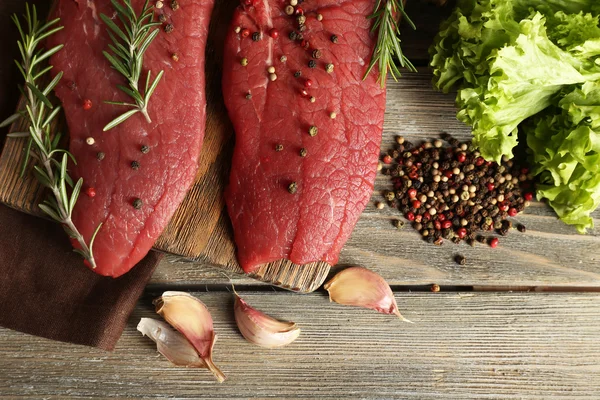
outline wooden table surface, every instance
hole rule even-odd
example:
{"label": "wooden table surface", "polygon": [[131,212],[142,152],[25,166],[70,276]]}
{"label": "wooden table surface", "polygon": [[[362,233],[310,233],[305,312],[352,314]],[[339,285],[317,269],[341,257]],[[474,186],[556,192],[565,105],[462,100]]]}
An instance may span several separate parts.
{"label": "wooden table surface", "polygon": [[[536,202],[518,219],[527,225],[528,233],[511,232],[498,249],[448,244],[438,247],[426,244],[409,227],[398,232],[389,222],[400,215],[390,208],[382,212],[369,205],[341,256],[341,265],[360,264],[377,271],[392,284],[402,314],[415,323],[409,324],[373,312],[329,303],[323,289],[307,296],[281,291],[243,276],[231,277],[237,289],[249,303],[273,316],[296,321],[302,329],[301,337],[289,347],[276,350],[264,350],[245,342],[235,326],[229,282],[217,268],[166,258],[158,268],[114,352],[54,342],[0,328],[0,399],[24,398],[41,399],[84,398],[325,398],[329,399],[436,398],[528,398],[545,399],[600,398],[600,228],[583,237],[557,221],[548,207]],[[452,97],[432,91],[424,53],[443,13],[433,7],[413,2],[408,9],[422,28],[418,34],[405,34],[406,48],[420,67],[418,74],[407,74],[397,83],[389,82],[384,147],[390,144],[397,133],[415,141],[434,136],[442,130],[467,138],[470,132],[456,120]],[[140,317],[155,317],[151,300],[166,290],[186,290],[198,296],[211,310],[219,339],[215,348],[214,360],[229,378],[224,384],[217,384],[207,371],[172,367],[135,328]],[[373,199],[378,200],[388,181],[380,176]],[[467,264],[459,267],[452,260],[457,253],[467,256]],[[432,283],[440,284],[442,292],[432,293],[429,289]],[[597,211],[595,221],[598,226],[600,215]]]}

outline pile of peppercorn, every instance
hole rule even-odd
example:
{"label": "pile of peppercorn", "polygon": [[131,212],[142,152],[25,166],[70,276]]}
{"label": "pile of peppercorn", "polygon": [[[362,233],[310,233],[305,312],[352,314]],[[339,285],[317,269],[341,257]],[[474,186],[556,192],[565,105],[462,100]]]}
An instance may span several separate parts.
{"label": "pile of peppercorn", "polygon": [[[441,245],[445,239],[458,243],[464,240],[472,246],[478,241],[495,248],[499,242],[498,237],[487,237],[477,232],[489,232],[494,230],[501,236],[507,235],[513,223],[506,218],[515,216],[526,208],[533,197],[531,177],[527,168],[518,166],[512,160],[504,159],[500,165],[494,162],[485,161],[469,142],[461,142],[447,134],[442,134],[442,138],[451,145],[445,148],[443,141],[438,139],[415,146],[400,136],[396,137],[397,146],[382,157],[383,174],[391,176],[394,187],[394,191],[389,191],[384,194],[389,206],[398,208],[412,225],[428,242]],[[519,224],[516,229],[525,232],[525,226]]]}

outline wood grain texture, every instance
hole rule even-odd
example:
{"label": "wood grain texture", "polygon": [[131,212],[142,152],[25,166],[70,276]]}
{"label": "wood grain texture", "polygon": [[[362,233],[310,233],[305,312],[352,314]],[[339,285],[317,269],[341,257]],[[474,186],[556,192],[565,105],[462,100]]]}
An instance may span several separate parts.
{"label": "wood grain texture", "polygon": [[157,353],[152,342],[134,330],[140,317],[156,317],[150,302],[153,296],[146,296],[140,303],[114,353],[54,342],[0,329],[0,398],[184,398],[389,399],[393,398],[454,399],[597,399],[600,389],[600,302],[595,294],[540,294],[448,293],[444,294],[400,293],[396,295],[401,310],[414,324],[403,323],[396,318],[360,309],[330,304],[322,293],[300,296],[284,292],[242,293],[249,303],[277,317],[295,320],[303,330],[299,339],[287,348],[268,351],[248,344],[237,331],[233,317],[231,294],[225,292],[197,293],[212,313],[218,338],[213,359],[229,378],[224,384],[217,384],[207,371],[173,367]]}

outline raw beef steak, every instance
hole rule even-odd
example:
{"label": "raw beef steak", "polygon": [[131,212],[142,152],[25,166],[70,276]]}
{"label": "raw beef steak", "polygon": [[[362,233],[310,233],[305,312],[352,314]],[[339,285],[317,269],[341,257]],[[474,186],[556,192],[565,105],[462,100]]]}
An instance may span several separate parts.
{"label": "raw beef steak", "polygon": [[229,214],[233,223],[239,260],[245,271],[253,271],[261,264],[287,258],[298,265],[321,260],[334,264],[372,193],[379,153],[385,103],[385,92],[377,82],[377,73],[371,74],[362,81],[376,40],[370,32],[372,20],[366,18],[375,6],[375,0],[307,0],[294,7],[281,0],[248,0],[236,10],[226,43],[223,84],[225,101],[236,132],[236,144],[229,186],[226,195]]}
{"label": "raw beef steak", "polygon": [[[165,21],[159,28],[161,32],[145,53],[143,79],[150,68],[153,78],[163,69],[164,75],[149,103],[150,123],[139,113],[113,129],[103,133],[103,127],[126,109],[103,103],[107,100],[132,102],[126,95],[117,89],[117,85],[126,85],[124,78],[112,68],[102,53],[110,42],[106,26],[100,19],[100,13],[116,17],[109,0],[59,0],[52,17],[59,17],[65,29],[53,36],[51,46],[62,42],[66,46],[51,59],[56,71],[64,71],[64,76],[56,91],[64,107],[70,134],[70,150],[79,162],[73,168],[73,176],[84,178],[84,188],[73,214],[74,223],[88,241],[98,224],[103,223],[93,248],[99,274],[117,277],[127,272],[148,252],[169,221],[194,179],[205,129],[205,88],[204,67],[205,45],[213,0],[178,0],[178,7],[170,7],[171,1],[164,1],[164,7],[155,10],[157,15],[165,15]],[[132,0],[134,7],[139,12],[144,0]],[[85,143],[88,138],[94,138],[94,144]],[[96,190],[91,198],[89,188]]]}

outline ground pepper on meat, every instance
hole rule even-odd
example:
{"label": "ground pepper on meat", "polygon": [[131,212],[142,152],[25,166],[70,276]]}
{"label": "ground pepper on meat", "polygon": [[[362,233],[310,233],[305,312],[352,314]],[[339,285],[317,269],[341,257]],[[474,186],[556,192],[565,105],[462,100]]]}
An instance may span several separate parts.
{"label": "ground pepper on meat", "polygon": [[[449,143],[450,147],[443,147],[443,142],[437,139],[432,142],[426,141],[415,147],[401,136],[396,137],[396,146],[381,157],[385,167],[381,172],[391,178],[394,190],[383,192],[389,206],[397,207],[426,241],[439,245],[446,239],[458,243],[465,241],[472,246],[478,241],[496,247],[499,241],[497,237],[487,237],[475,234],[480,231],[489,232],[494,231],[501,236],[506,236],[514,224],[506,218],[516,216],[528,206],[534,189],[528,169],[515,164],[513,160],[503,159],[501,164],[485,161],[469,142],[461,142],[447,134],[442,134],[442,139]],[[524,232],[524,228],[520,223],[517,230]]]}

